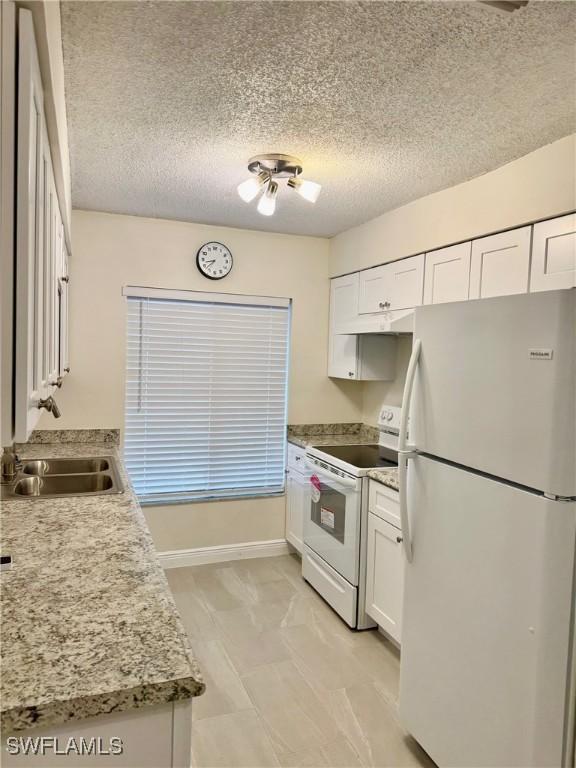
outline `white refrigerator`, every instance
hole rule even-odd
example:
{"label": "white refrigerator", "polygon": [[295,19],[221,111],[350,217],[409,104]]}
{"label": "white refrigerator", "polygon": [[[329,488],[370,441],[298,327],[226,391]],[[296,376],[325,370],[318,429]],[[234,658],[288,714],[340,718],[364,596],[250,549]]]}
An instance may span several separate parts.
{"label": "white refrigerator", "polygon": [[[400,476],[406,565],[399,709],[402,723],[440,767],[574,766],[575,643],[576,443],[576,289],[421,307],[416,310],[413,351],[404,394]],[[408,415],[411,421],[408,445],[405,438]]]}

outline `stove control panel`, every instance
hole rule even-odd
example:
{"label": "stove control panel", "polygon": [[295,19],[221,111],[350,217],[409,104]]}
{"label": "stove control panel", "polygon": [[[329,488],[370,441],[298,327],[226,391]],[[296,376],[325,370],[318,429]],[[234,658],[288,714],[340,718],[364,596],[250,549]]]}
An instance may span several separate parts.
{"label": "stove control panel", "polygon": [[380,412],[379,421],[379,428],[380,432],[379,439],[379,446],[386,447],[398,451],[399,430],[401,417],[401,408],[395,406],[383,405]]}
{"label": "stove control panel", "polygon": [[384,405],[380,411],[379,422],[379,428],[388,431],[394,431],[398,432],[400,424],[401,412],[400,407]]}

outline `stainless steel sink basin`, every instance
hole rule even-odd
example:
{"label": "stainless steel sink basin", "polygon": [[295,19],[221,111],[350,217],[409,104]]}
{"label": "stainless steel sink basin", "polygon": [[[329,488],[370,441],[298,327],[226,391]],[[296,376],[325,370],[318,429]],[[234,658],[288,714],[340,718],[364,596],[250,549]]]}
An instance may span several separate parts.
{"label": "stainless steel sink basin", "polygon": [[100,473],[102,474],[82,474],[38,476],[31,476],[18,480],[13,488],[15,496],[39,497],[68,495],[80,495],[105,492],[112,489],[114,484],[111,475]]}
{"label": "stainless steel sink basin", "polygon": [[18,474],[14,482],[0,486],[0,499],[33,499],[116,494],[124,491],[114,456],[103,457],[69,458],[24,460],[22,469]]}
{"label": "stainless steel sink basin", "polygon": [[22,472],[27,475],[35,475],[39,476],[52,475],[63,475],[86,474],[105,471],[109,469],[110,465],[109,460],[104,458],[82,458],[76,459],[45,459],[26,462],[23,467]]}

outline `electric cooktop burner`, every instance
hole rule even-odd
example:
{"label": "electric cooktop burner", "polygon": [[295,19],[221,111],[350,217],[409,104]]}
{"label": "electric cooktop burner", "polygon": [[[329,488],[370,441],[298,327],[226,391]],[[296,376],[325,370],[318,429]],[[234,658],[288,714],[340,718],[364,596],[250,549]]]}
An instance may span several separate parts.
{"label": "electric cooktop burner", "polygon": [[324,453],[340,460],[360,469],[365,469],[385,467],[397,468],[398,462],[398,457],[396,451],[374,444],[372,445],[349,445],[327,446],[313,446]]}

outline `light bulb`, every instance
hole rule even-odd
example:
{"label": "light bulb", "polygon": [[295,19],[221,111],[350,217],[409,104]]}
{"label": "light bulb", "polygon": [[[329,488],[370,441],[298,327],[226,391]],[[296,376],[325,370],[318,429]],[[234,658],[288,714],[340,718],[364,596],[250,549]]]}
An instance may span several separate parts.
{"label": "light bulb", "polygon": [[257,208],[258,212],[263,215],[270,216],[274,214],[276,206],[276,198],[278,187],[277,183],[273,181],[270,181],[266,190],[260,199]]}
{"label": "light bulb", "polygon": [[288,181],[288,185],[297,191],[299,195],[308,201],[314,203],[316,202],[321,191],[321,185],[317,183],[295,177],[291,177]]}
{"label": "light bulb", "polygon": [[251,202],[257,195],[268,178],[268,176],[264,171],[250,178],[238,185],[237,190],[240,197],[247,203]]}

